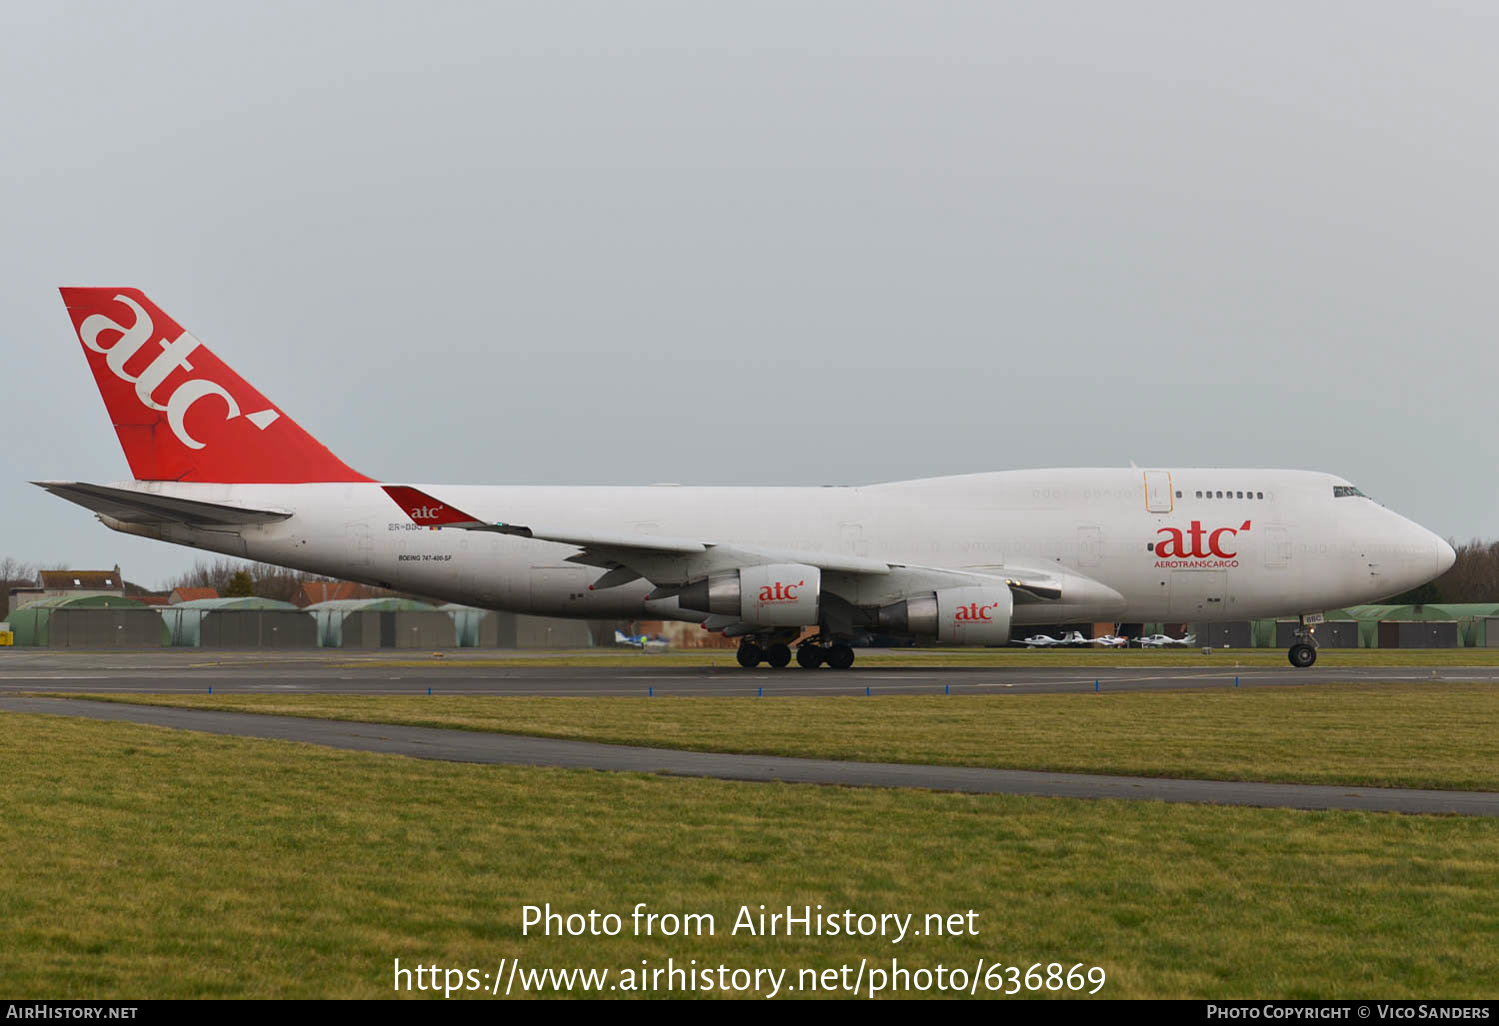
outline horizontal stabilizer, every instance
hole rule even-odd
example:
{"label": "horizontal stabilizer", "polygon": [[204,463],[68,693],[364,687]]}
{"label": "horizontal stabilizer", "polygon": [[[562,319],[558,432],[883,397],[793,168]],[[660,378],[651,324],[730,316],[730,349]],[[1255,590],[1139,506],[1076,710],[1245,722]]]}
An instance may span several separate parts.
{"label": "horizontal stabilizer", "polygon": [[513,523],[483,521],[439,500],[415,487],[383,485],[383,489],[407,514],[417,524],[433,527],[444,527],[495,532],[589,548],[619,548],[690,554],[704,552],[709,546],[695,540],[666,538],[629,533],[568,529],[537,528]]}
{"label": "horizontal stabilizer", "polygon": [[258,508],[193,500],[130,489],[75,482],[42,481],[33,483],[53,494],[98,513],[128,524],[156,524],[171,523],[202,527],[263,524],[285,520],[292,516],[290,511],[271,508]]}

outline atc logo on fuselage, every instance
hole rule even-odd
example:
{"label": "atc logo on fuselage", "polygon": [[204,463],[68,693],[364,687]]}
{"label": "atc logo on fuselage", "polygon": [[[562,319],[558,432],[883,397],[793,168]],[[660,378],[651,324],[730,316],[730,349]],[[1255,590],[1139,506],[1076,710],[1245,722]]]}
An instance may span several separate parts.
{"label": "atc logo on fuselage", "polygon": [[1185,531],[1179,528],[1165,527],[1158,530],[1154,550],[1157,559],[1155,566],[1159,568],[1223,569],[1239,567],[1237,535],[1251,530],[1251,521],[1246,520],[1238,527],[1223,526],[1209,530],[1204,527],[1201,521],[1193,520]]}

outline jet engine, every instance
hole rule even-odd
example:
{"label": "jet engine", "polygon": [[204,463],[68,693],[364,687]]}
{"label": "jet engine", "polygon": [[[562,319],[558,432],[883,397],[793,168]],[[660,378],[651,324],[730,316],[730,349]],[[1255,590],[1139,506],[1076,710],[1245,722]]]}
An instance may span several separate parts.
{"label": "jet engine", "polygon": [[820,569],[802,564],[769,564],[725,571],[688,584],[676,596],[681,607],[702,612],[736,616],[749,625],[767,627],[799,627],[819,624]]}
{"label": "jet engine", "polygon": [[937,590],[925,595],[915,596],[881,608],[878,614],[878,623],[881,629],[900,634],[931,636],[944,643],[977,645],[1003,645],[1009,643],[1013,598],[1008,586],[994,587],[962,587]]}

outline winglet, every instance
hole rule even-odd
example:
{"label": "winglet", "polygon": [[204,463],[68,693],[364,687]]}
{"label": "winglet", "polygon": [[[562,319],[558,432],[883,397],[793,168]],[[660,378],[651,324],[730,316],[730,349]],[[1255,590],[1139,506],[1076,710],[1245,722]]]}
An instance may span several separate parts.
{"label": "winglet", "polygon": [[436,528],[447,526],[464,527],[489,526],[457,508],[443,503],[418,489],[408,486],[382,485],[383,490],[393,499],[414,522],[420,525]]}

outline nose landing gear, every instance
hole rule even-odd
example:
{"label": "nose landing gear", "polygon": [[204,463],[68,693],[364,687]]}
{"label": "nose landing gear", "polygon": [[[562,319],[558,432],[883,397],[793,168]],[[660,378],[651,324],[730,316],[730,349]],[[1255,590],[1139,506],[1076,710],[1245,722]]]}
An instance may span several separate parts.
{"label": "nose landing gear", "polygon": [[1293,642],[1288,651],[1289,662],[1294,667],[1303,669],[1311,667],[1317,660],[1317,649],[1313,626],[1308,624],[1304,615],[1299,617],[1298,627],[1293,637]]}

